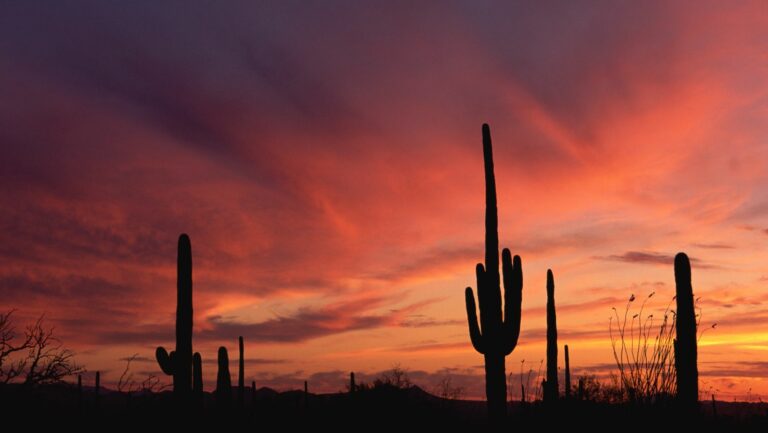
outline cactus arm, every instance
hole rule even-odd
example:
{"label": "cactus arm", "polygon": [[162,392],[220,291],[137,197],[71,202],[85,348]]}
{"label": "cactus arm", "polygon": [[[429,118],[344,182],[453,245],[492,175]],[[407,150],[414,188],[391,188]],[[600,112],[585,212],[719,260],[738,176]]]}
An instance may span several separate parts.
{"label": "cactus arm", "polygon": [[478,322],[476,307],[473,291],[472,291],[471,287],[467,287],[465,291],[465,299],[469,329],[470,337],[472,345],[477,352],[484,354],[485,352],[482,342],[483,342]]}
{"label": "cactus arm", "polygon": [[504,335],[503,342],[505,355],[509,355],[513,351],[517,344],[520,332],[522,295],[523,281],[521,259],[516,255],[512,260],[510,250],[504,249],[502,253],[502,266],[504,278],[505,296],[504,319]]}
{"label": "cactus arm", "polygon": [[164,374],[169,375],[174,375],[175,371],[174,359],[175,352],[173,351],[169,354],[166,349],[162,347],[158,347],[156,350],[156,358],[159,365]]}

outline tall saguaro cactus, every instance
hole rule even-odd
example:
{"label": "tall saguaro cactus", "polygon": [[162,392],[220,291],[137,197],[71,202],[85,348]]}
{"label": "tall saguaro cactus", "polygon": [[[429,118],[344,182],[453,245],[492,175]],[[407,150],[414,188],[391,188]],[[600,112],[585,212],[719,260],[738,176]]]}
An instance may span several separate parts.
{"label": "tall saguaro cactus", "polygon": [[546,388],[544,388],[544,398],[545,402],[549,402],[556,401],[559,396],[559,390],[557,366],[558,364],[557,327],[555,301],[554,290],[555,290],[553,273],[550,269],[547,272],[547,355]]}
{"label": "tall saguaro cactus", "polygon": [[186,395],[190,393],[192,382],[192,364],[193,360],[192,347],[193,314],[192,299],[192,266],[191,243],[187,234],[181,234],[178,241],[177,268],[177,299],[176,322],[176,346],[175,351],[168,352],[164,347],[157,347],[156,356],[158,363],[165,374],[173,376],[173,391],[178,396]]}
{"label": "tall saguaro cactus", "polygon": [[678,253],[675,258],[676,304],[677,309],[676,326],[675,357],[675,364],[677,371],[677,386],[678,398],[683,405],[695,406],[698,401],[698,381],[697,358],[696,323],[694,301],[691,280],[691,269],[689,259],[685,253]]}
{"label": "tall saguaro cactus", "polygon": [[478,300],[480,311],[480,320],[478,324],[477,311],[474,295],[471,287],[466,288],[465,297],[470,337],[472,344],[476,351],[484,355],[486,379],[486,393],[490,421],[498,422],[506,417],[506,386],[505,357],[513,351],[519,339],[523,280],[520,256],[512,257],[508,248],[502,251],[502,261],[504,290],[504,307],[502,313],[502,301],[499,268],[499,249],[496,192],[490,128],[486,123],[482,128],[484,158],[486,201],[485,226],[485,266],[477,263],[476,270]]}

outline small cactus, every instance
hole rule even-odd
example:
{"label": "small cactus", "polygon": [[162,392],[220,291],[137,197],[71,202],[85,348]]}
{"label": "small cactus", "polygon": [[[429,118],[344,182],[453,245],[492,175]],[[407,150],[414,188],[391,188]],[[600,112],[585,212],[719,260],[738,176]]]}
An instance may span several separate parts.
{"label": "small cactus", "polygon": [[226,348],[222,346],[218,350],[218,370],[217,377],[216,398],[219,405],[223,407],[231,405],[232,393],[231,377],[230,375],[228,353]]}
{"label": "small cactus", "polygon": [[96,370],[95,377],[94,398],[94,404],[97,409],[100,405],[100,372]]}
{"label": "small cactus", "polygon": [[676,287],[676,339],[674,343],[678,399],[685,406],[695,407],[698,402],[698,385],[696,319],[693,292],[691,281],[691,269],[689,259],[685,253],[677,253],[674,264]]}
{"label": "small cactus", "polygon": [[193,394],[198,395],[202,395],[203,391],[202,365],[202,359],[200,353],[195,352],[193,356]]}
{"label": "small cactus", "polygon": [[77,379],[77,397],[78,409],[82,411],[82,398],[83,400],[82,393],[82,378],[81,374],[78,374]]}
{"label": "small cactus", "polygon": [[569,348],[568,344],[564,345],[565,369],[565,400],[569,400],[571,396],[571,376],[570,371]]}
{"label": "small cactus", "polygon": [[186,395],[190,392],[192,383],[192,359],[193,355],[192,344],[193,315],[192,300],[192,265],[191,244],[188,235],[181,234],[178,241],[177,268],[177,299],[176,322],[176,346],[175,351],[168,352],[165,348],[159,346],[156,350],[156,358],[161,369],[165,374],[173,376],[173,390],[175,395],[180,396]]}
{"label": "small cactus", "polygon": [[544,402],[552,402],[557,400],[559,392],[557,364],[558,351],[557,342],[557,330],[556,315],[554,291],[555,290],[553,273],[550,269],[547,272],[547,369],[546,374],[547,385],[544,389]]}
{"label": "small cactus", "polygon": [[493,423],[501,423],[506,416],[507,406],[506,401],[507,395],[505,365],[505,359],[516,347],[520,331],[521,309],[523,280],[520,256],[512,257],[508,248],[502,251],[502,260],[504,291],[504,307],[502,311],[502,300],[499,269],[499,251],[496,191],[491,138],[489,125],[483,124],[482,130],[484,157],[486,205],[485,216],[485,265],[477,263],[476,270],[478,300],[480,311],[480,320],[478,324],[477,311],[474,294],[471,287],[465,289],[465,298],[469,330],[471,342],[476,351],[484,355],[486,379],[486,393],[489,417]]}
{"label": "small cactus", "polygon": [[355,376],[354,372],[350,372],[350,393],[353,394],[355,393],[356,389]]}
{"label": "small cactus", "polygon": [[242,335],[239,338],[239,359],[238,392],[238,403],[242,408],[244,405],[244,394],[245,390],[244,373],[244,341]]}

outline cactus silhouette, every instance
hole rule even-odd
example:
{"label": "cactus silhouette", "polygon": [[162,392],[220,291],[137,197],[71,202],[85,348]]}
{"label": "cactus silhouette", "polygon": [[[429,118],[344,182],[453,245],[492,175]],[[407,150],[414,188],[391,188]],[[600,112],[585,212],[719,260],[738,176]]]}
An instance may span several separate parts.
{"label": "cactus silhouette", "polygon": [[559,392],[557,364],[558,351],[557,342],[557,331],[556,314],[554,292],[554,279],[552,271],[548,269],[547,274],[547,367],[546,376],[547,385],[544,389],[544,401],[548,402],[557,401]]}
{"label": "cactus silhouette", "polygon": [[355,376],[354,372],[350,372],[350,393],[355,393],[356,389]]}
{"label": "cactus silhouette", "polygon": [[695,406],[698,401],[698,380],[697,359],[696,320],[692,285],[691,280],[691,269],[689,259],[685,253],[677,253],[674,264],[676,287],[676,340],[674,344],[678,399],[683,405]]}
{"label": "cactus silhouette", "polygon": [[196,395],[202,395],[203,391],[202,366],[202,360],[201,355],[196,351],[193,356],[193,393]]}
{"label": "cactus silhouette", "polygon": [[238,403],[242,408],[244,405],[244,394],[245,390],[244,375],[244,341],[242,335],[239,338],[239,360],[238,383]]}
{"label": "cactus silhouette", "polygon": [[584,382],[583,378],[579,378],[578,383],[578,390],[577,399],[581,401],[582,399],[583,401],[585,397],[584,392],[585,394]]}
{"label": "cactus silhouette", "polygon": [[100,372],[96,370],[95,376],[94,397],[94,406],[99,409],[100,403]]}
{"label": "cactus silhouette", "polygon": [[506,417],[506,386],[505,357],[513,351],[519,339],[523,280],[520,256],[512,258],[509,249],[504,249],[502,253],[502,261],[504,288],[504,309],[502,315],[502,303],[500,283],[498,249],[499,249],[496,192],[490,128],[485,123],[482,128],[485,176],[486,202],[485,225],[485,266],[477,263],[476,274],[480,320],[478,324],[477,311],[474,295],[471,286],[465,289],[465,298],[469,330],[471,342],[476,351],[484,355],[486,379],[486,393],[489,417],[494,422],[499,422]]}
{"label": "cactus silhouette", "polygon": [[569,353],[569,349],[568,344],[564,345],[565,369],[565,398],[566,400],[570,399],[571,395],[571,383],[570,366]]}
{"label": "cactus silhouette", "polygon": [[187,395],[191,389],[192,381],[192,339],[193,319],[192,296],[192,260],[190,239],[185,233],[179,236],[178,244],[177,267],[177,299],[176,322],[176,346],[175,351],[168,352],[164,347],[157,347],[156,356],[159,366],[165,374],[173,376],[173,390],[175,395],[180,396]]}
{"label": "cactus silhouette", "polygon": [[221,407],[231,405],[232,393],[231,378],[229,368],[229,361],[227,349],[223,346],[218,349],[218,368],[217,377],[216,398],[217,402]]}

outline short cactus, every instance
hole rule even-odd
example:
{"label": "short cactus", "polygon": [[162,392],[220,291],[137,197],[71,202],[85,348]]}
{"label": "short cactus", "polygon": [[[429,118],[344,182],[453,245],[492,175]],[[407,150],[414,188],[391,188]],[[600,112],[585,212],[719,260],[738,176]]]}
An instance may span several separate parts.
{"label": "short cactus", "polygon": [[202,365],[202,359],[200,353],[195,352],[193,356],[193,394],[198,395],[202,395],[203,391]]}
{"label": "short cactus", "polygon": [[238,379],[238,403],[242,408],[244,405],[244,394],[245,390],[244,373],[244,341],[241,335],[239,338],[239,372]]}
{"label": "short cactus", "polygon": [[568,344],[564,345],[565,369],[565,398],[566,400],[570,399],[571,395],[571,378],[570,369],[569,348]]}
{"label": "short cactus", "polygon": [[232,396],[232,392],[231,377],[229,369],[229,361],[227,349],[223,346],[218,349],[218,369],[217,378],[216,397],[217,403],[221,406],[228,406],[231,404]]}

